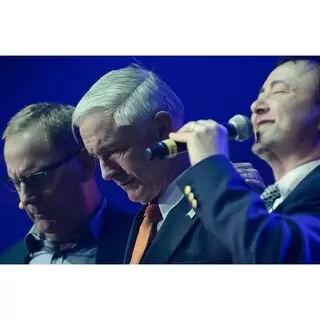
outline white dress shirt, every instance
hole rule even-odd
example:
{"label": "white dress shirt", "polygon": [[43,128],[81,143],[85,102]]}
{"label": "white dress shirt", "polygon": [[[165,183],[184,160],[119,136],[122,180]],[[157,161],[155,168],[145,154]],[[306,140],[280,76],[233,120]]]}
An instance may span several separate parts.
{"label": "white dress shirt", "polygon": [[320,165],[320,160],[316,160],[300,166],[292,170],[285,175],[276,183],[278,186],[280,191],[281,197],[275,201],[273,205],[272,210],[275,210],[287,197],[302,180],[317,167]]}
{"label": "white dress shirt", "polygon": [[[158,223],[157,228],[158,232],[159,231],[164,221],[168,215],[169,212],[176,206],[177,206],[184,196],[180,189],[176,183],[177,179],[183,174],[182,172],[180,176],[179,176],[171,182],[163,194],[159,197],[158,202],[160,211],[162,215],[162,220]],[[186,212],[186,215],[192,211],[194,210],[192,209],[188,212]]]}

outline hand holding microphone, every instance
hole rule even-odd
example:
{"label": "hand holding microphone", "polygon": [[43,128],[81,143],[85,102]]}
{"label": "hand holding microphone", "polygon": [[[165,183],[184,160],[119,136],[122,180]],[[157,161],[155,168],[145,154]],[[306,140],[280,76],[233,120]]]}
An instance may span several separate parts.
{"label": "hand holding microphone", "polygon": [[260,194],[264,191],[266,187],[264,182],[258,170],[257,170],[253,167],[251,163],[233,163],[234,167],[251,188],[251,189]]}
{"label": "hand holding microphone", "polygon": [[241,115],[237,115],[229,120],[228,124],[224,125],[219,124],[213,120],[206,120],[192,121],[184,125],[178,132],[170,134],[168,139],[159,143],[153,147],[146,150],[149,159],[160,158],[172,158],[182,152],[188,151],[191,165],[193,166],[210,156],[220,154],[228,157],[228,140],[231,139],[239,141],[244,141],[249,139],[253,134],[251,122],[247,117]]}
{"label": "hand holding microphone", "polygon": [[199,120],[190,122],[183,126],[178,132],[169,134],[169,138],[170,138],[178,142],[186,143],[189,155],[191,165],[194,166],[198,163],[211,156],[219,154],[229,157],[228,144],[228,132],[226,128],[216,122],[212,120]]}

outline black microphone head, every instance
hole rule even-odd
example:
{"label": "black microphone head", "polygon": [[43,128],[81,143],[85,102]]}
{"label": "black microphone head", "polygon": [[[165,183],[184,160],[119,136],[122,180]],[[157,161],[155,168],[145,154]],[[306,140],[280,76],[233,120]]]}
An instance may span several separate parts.
{"label": "black microphone head", "polygon": [[252,124],[249,118],[245,116],[241,115],[235,115],[235,116],[231,118],[228,122],[228,124],[234,127],[236,132],[236,136],[232,139],[240,142],[245,141],[249,139],[253,136],[253,129]]}

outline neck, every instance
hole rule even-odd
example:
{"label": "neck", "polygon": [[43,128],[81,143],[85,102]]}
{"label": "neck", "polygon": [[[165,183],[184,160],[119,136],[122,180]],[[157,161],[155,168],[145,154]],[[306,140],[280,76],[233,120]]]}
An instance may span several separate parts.
{"label": "neck", "polygon": [[269,164],[272,169],[275,179],[275,181],[279,181],[281,178],[294,169],[300,166],[316,160],[320,160],[320,149],[317,149],[312,152],[308,154],[302,154],[294,153],[281,156],[277,156],[273,155],[264,160]]}

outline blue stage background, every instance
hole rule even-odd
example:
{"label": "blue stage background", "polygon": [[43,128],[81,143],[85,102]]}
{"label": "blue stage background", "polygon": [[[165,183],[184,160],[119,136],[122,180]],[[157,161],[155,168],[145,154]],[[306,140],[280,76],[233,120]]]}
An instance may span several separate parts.
{"label": "blue stage background", "polygon": [[[49,57],[0,57],[0,107],[1,113],[0,128],[2,133],[9,118],[26,105],[37,102],[52,101],[76,105],[80,98],[98,78],[110,70],[123,67],[131,63],[138,63],[149,69],[153,69],[162,79],[166,81],[184,102],[186,110],[186,120],[192,120],[212,118],[220,122],[225,122],[235,114],[250,115],[250,105],[255,98],[265,78],[277,63],[280,57],[243,57],[233,56],[211,57],[207,56],[143,57]],[[24,237],[30,226],[30,222],[25,212],[18,209],[18,198],[16,194],[8,192],[4,187],[0,186],[0,252]],[[263,162],[252,155],[250,148],[252,142],[238,143],[232,142],[230,148],[232,162],[251,162],[260,172],[266,183],[271,183],[273,179],[271,171]],[[134,211],[138,208],[137,204],[130,203],[125,193],[111,182],[102,182],[98,171],[99,182],[104,195],[120,208],[127,210]],[[3,156],[3,141],[1,141],[1,151],[0,172],[1,176],[5,176],[6,172]]]}

